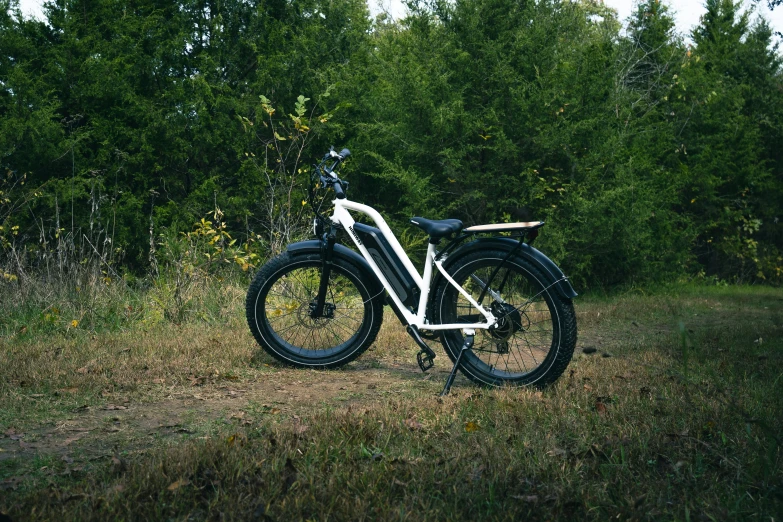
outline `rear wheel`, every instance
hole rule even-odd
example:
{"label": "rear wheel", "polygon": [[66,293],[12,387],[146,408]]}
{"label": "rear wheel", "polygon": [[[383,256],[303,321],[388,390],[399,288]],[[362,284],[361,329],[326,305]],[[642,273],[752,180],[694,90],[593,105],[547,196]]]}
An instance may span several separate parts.
{"label": "rear wheel", "polygon": [[[476,382],[487,385],[545,385],[555,381],[564,371],[571,359],[576,342],[576,320],[572,302],[561,297],[537,268],[521,256],[512,255],[490,281],[494,271],[505,259],[507,252],[499,250],[469,253],[449,266],[449,274],[477,301],[485,285],[490,286],[481,304],[489,308],[499,321],[497,325],[489,330],[477,329],[473,348],[463,355],[460,368],[467,377]],[[484,323],[483,317],[454,287],[444,280],[437,289],[434,314],[436,323]],[[459,330],[444,331],[441,340],[450,358],[455,361],[464,341],[463,332]]]}
{"label": "rear wheel", "polygon": [[268,353],[280,361],[294,366],[332,368],[344,365],[356,358],[372,344],[380,328],[383,312],[381,297],[372,295],[369,288],[361,278],[361,271],[345,259],[335,256],[328,284],[323,317],[313,318],[309,315],[316,300],[322,269],[320,254],[292,255],[286,252],[268,262],[261,268],[251,284],[246,301],[246,315],[250,329],[258,343]]}

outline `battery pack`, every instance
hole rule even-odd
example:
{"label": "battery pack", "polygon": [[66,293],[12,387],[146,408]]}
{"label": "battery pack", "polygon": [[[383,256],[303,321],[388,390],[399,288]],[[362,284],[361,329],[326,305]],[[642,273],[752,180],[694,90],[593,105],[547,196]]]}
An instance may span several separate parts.
{"label": "battery pack", "polygon": [[352,228],[356,235],[367,249],[370,255],[398,296],[403,304],[414,309],[417,307],[419,291],[415,282],[380,230],[374,227],[355,222]]}

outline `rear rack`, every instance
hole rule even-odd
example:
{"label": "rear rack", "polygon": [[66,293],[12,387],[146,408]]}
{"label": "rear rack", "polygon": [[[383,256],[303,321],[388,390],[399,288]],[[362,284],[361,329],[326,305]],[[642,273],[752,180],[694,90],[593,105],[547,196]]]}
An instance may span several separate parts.
{"label": "rear rack", "polygon": [[520,246],[527,238],[527,244],[531,244],[538,235],[538,229],[544,226],[545,222],[541,221],[535,221],[533,222],[503,223],[482,225],[476,225],[463,229],[461,233],[457,237],[453,237],[445,248],[436,254],[435,260],[439,260],[454,250],[460,244],[469,237],[474,237],[478,234],[495,234],[505,232],[509,232],[512,237],[518,237]]}
{"label": "rear rack", "polygon": [[526,231],[533,230],[540,228],[546,224],[542,221],[535,221],[533,222],[503,223],[480,225],[473,226],[463,229],[463,232],[471,234],[481,233],[512,232],[526,230]]}

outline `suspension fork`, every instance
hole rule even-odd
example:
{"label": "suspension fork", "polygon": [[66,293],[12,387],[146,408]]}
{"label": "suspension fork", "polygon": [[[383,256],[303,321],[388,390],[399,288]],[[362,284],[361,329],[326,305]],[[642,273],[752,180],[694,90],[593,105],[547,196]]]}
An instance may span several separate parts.
{"label": "suspension fork", "polygon": [[334,226],[330,226],[329,232],[324,234],[321,238],[321,249],[322,269],[318,292],[315,301],[310,304],[310,317],[314,319],[321,317],[331,317],[333,311],[329,309],[328,313],[324,314],[327,288],[332,268],[334,247],[336,240],[336,230]]}

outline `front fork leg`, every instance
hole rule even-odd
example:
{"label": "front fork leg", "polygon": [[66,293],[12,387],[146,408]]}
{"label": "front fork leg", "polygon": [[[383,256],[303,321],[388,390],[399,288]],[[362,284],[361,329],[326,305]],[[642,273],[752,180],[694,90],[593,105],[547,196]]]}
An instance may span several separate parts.
{"label": "front fork leg", "polygon": [[310,317],[314,319],[324,316],[324,310],[329,279],[331,274],[334,245],[336,241],[336,232],[332,226],[329,233],[325,234],[321,239],[322,272],[317,296],[314,303],[311,304]]}

